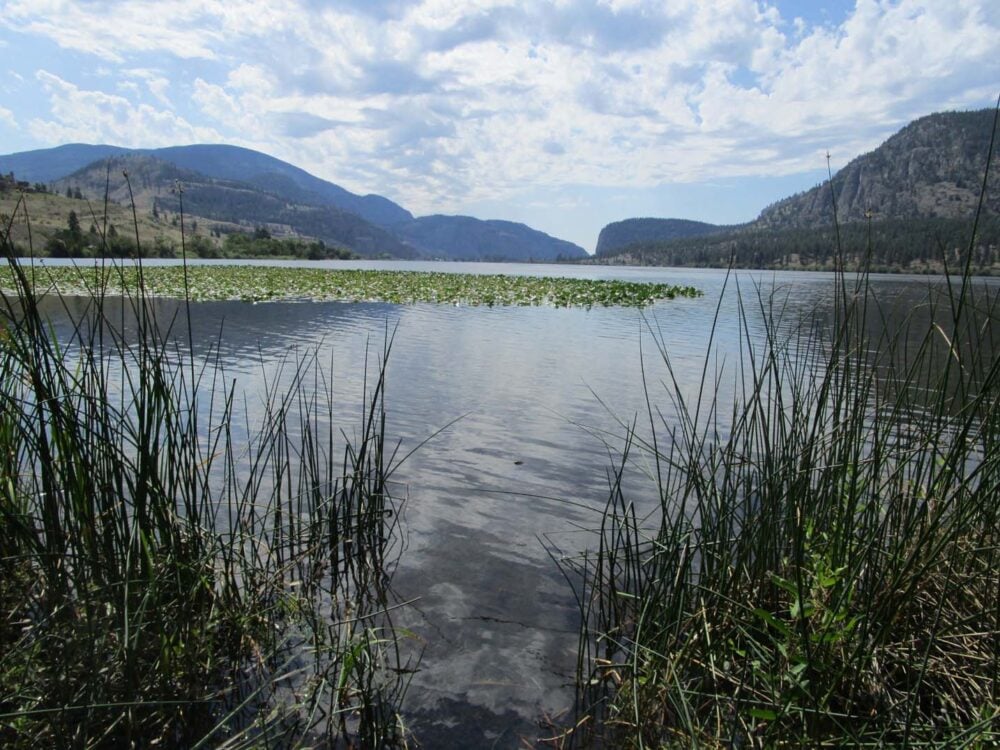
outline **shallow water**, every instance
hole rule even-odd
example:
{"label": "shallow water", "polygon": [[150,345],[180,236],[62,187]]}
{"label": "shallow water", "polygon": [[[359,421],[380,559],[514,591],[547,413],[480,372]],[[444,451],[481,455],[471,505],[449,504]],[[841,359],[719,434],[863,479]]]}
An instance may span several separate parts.
{"label": "shallow water", "polygon": [[[192,327],[201,357],[214,351],[251,406],[283,358],[315,351],[334,379],[338,418],[349,435],[362,410],[366,356],[370,378],[388,332],[394,336],[387,375],[388,438],[400,440],[400,456],[427,440],[394,474],[403,507],[405,542],[393,583],[397,597],[415,602],[396,613],[395,620],[417,634],[408,646],[424,655],[404,705],[406,723],[424,747],[517,747],[544,734],[538,723],[541,718],[564,716],[573,699],[577,613],[572,591],[551,556],[572,555],[587,547],[607,494],[607,471],[631,421],[646,424],[643,372],[654,403],[669,421],[672,407],[663,384],[668,374],[654,345],[653,330],[661,338],[683,392],[692,400],[697,396],[710,339],[715,347],[708,363],[708,378],[719,382],[721,403],[730,403],[741,351],[736,289],[742,293],[751,338],[764,335],[757,286],[784,309],[785,331],[792,332],[800,314],[819,309],[821,327],[835,290],[832,274],[740,272],[730,278],[724,300],[725,271],[525,265],[317,262],[298,265],[570,276],[668,282],[701,288],[704,298],[667,300],[643,311],[624,308],[574,309],[469,307],[359,303],[203,303],[192,305]],[[875,277],[872,284],[890,327],[927,295],[928,277]],[[158,315],[163,322],[182,310],[176,302],[158,301]],[[636,493],[652,498],[652,485],[635,479]],[[51,313],[58,318],[60,308],[50,301]]]}

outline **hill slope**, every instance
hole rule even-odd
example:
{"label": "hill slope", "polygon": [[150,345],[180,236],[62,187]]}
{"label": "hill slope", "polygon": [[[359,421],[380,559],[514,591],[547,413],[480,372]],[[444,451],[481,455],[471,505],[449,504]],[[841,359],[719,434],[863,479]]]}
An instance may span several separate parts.
{"label": "hill slope", "polygon": [[13,172],[20,181],[48,183],[55,181],[92,163],[112,155],[128,153],[130,149],[106,145],[66,144],[54,148],[35,150],[4,155],[0,155],[0,173]]}
{"label": "hill slope", "polygon": [[[857,157],[836,173],[833,179],[839,221],[843,222],[862,221],[869,211],[881,219],[963,218],[971,215],[978,201],[994,119],[993,109],[976,111],[937,113],[915,120],[870,153]],[[832,224],[833,216],[830,186],[828,182],[806,192],[783,200],[765,209],[755,224],[767,227],[814,227]],[[1000,191],[987,192],[987,209],[992,213],[1000,213]]]}
{"label": "hill slope", "polygon": [[53,182],[109,156],[131,154],[148,155],[187,170],[191,170],[212,178],[242,182],[282,196],[291,202],[333,206],[356,214],[375,224],[384,226],[413,219],[412,214],[388,199],[375,195],[356,195],[333,183],[320,179],[297,167],[263,153],[244,148],[226,145],[202,144],[154,149],[129,149],[107,145],[68,144],[58,147],[0,156],[0,173],[12,171],[21,179],[31,182]]}
{"label": "hill slope", "polygon": [[[584,249],[517,223],[461,217],[432,216],[415,219],[409,211],[379,195],[359,196],[266,154],[234,146],[205,144],[152,149],[128,149],[103,145],[71,144],[55,148],[0,156],[0,173],[13,171],[18,179],[32,182],[55,183],[58,190],[78,186],[94,200],[104,195],[105,161],[109,157],[146,157],[158,162],[135,162],[133,179],[137,202],[149,212],[155,196],[159,205],[172,211],[176,203],[169,189],[176,178],[185,183],[185,209],[209,219],[246,225],[273,224],[369,255],[384,254],[405,258],[418,254],[447,259],[554,260],[560,257],[586,257]],[[129,200],[117,182],[112,196],[121,203]],[[171,165],[177,172],[169,173],[163,165]]]}
{"label": "hill slope", "polygon": [[397,233],[424,254],[431,257],[461,260],[495,260],[534,261],[563,259],[581,259],[587,257],[586,250],[572,243],[558,239],[520,223],[497,220],[482,220],[465,216],[431,215],[394,227]]}
{"label": "hill slope", "polygon": [[150,150],[145,153],[181,167],[194,170],[213,178],[243,182],[267,191],[278,193],[294,202],[332,206],[355,213],[369,222],[383,227],[412,219],[411,213],[389,199],[373,194],[362,196],[350,192],[336,184],[321,179],[297,167],[257,151],[229,145],[199,144]]}
{"label": "hill slope", "polygon": [[638,242],[663,241],[688,237],[694,237],[709,234],[727,229],[727,227],[695,221],[680,219],[634,218],[608,224],[600,232],[596,249],[597,256],[604,255]]}
{"label": "hill slope", "polygon": [[[873,251],[868,261],[881,270],[939,271],[946,260],[955,265],[961,252],[968,247],[972,220],[979,200],[994,121],[994,110],[932,114],[910,123],[875,150],[848,163],[830,182],[776,203],[764,209],[755,221],[739,227],[718,227],[719,231],[698,235],[663,237],[672,220],[661,220],[662,224],[637,224],[649,228],[649,236],[624,245],[615,243],[599,253],[611,262],[669,265],[716,266],[729,264],[731,258],[738,267],[773,268],[833,268],[837,254],[837,237],[833,230],[833,194],[841,230],[841,248],[852,266],[864,263],[869,235]],[[973,266],[982,273],[1000,272],[1000,170],[995,163],[985,195],[984,212],[974,249]]]}
{"label": "hill slope", "polygon": [[[144,213],[179,212],[182,197],[185,215],[193,222],[199,219],[246,227],[247,232],[258,225],[267,225],[280,232],[307,236],[372,257],[384,255],[400,258],[413,258],[417,253],[387,231],[368,222],[358,215],[332,206],[290,202],[282,195],[265,191],[254,185],[238,181],[212,178],[147,154],[133,152],[115,155],[93,163],[53,183],[59,193],[66,187],[77,188],[94,202],[102,199],[107,185],[110,199],[120,204],[128,204],[133,197],[138,210]],[[174,188],[179,181],[183,186],[183,195],[179,196]],[[123,169],[128,171],[131,193],[122,174]]]}

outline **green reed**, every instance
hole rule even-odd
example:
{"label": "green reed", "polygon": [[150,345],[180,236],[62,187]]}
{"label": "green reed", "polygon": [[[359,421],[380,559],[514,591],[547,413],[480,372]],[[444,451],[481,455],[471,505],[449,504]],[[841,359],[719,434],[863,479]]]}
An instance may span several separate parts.
{"label": "green reed", "polygon": [[[578,674],[579,723],[562,737],[566,744],[636,747],[996,746],[1000,741],[1000,367],[995,337],[1000,316],[996,293],[976,285],[967,265],[898,330],[887,330],[888,320],[865,275],[836,277],[836,303],[828,325],[807,319],[791,334],[779,300],[763,291],[739,297],[743,355],[733,373],[738,395],[731,404],[718,399],[713,343],[709,344],[699,395],[685,397],[663,336],[651,330],[666,374],[665,403],[648,387],[649,431],[630,429],[592,552],[573,566],[582,616]],[[639,453],[648,459],[658,499],[651,510],[626,490]],[[764,339],[751,337],[750,318],[764,320]]]}
{"label": "green reed", "polygon": [[389,616],[389,578],[398,548],[395,507],[389,484],[394,452],[385,442],[384,382],[389,336],[373,381],[367,384],[367,406],[359,425],[343,431],[334,417],[333,387],[314,357],[291,358],[271,377],[251,429],[244,399],[217,361],[196,359],[184,320],[159,320],[142,281],[120,301],[107,292],[121,287],[120,268],[108,264],[89,274],[86,313],[70,317],[71,333],[57,335],[39,307],[34,268],[16,262],[7,225],[2,241],[15,289],[3,295],[0,313],[0,743],[7,747],[271,747],[352,742],[365,747],[400,746],[407,740],[397,712],[408,680]]}

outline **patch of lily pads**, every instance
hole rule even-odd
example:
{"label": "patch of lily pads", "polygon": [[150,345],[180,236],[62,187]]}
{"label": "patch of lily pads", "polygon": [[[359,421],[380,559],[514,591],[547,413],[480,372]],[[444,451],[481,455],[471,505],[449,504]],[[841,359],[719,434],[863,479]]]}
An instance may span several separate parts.
{"label": "patch of lily pads", "polygon": [[[365,270],[343,270],[250,266],[192,266],[187,269],[187,280],[183,267],[144,266],[142,277],[147,293],[161,297],[188,298],[194,301],[235,300],[258,302],[277,300],[314,300],[377,301],[401,304],[426,303],[502,306],[518,305],[522,306],[539,305],[560,307],[626,306],[645,307],[659,300],[700,296],[701,292],[693,287],[656,283],[503,275],[484,275],[436,272]],[[108,295],[135,294],[139,289],[139,268],[130,265],[86,266],[36,266],[35,279],[40,291],[51,291],[66,295],[93,294],[100,288]],[[13,286],[9,268],[0,272],[0,284],[8,290]]]}

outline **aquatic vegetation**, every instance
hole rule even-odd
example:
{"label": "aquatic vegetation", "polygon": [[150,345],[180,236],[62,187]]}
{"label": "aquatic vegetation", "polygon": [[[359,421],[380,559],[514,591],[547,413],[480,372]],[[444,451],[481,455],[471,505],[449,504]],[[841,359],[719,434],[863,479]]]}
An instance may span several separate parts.
{"label": "aquatic vegetation", "polygon": [[[103,284],[91,277],[84,313],[71,317],[72,333],[59,337],[40,312],[30,273],[8,254],[7,282],[15,290],[0,297],[0,745],[4,747],[395,747],[407,743],[398,713],[410,673],[389,617],[389,580],[399,547],[396,506],[388,480],[394,466],[392,445],[385,446],[384,368],[372,374],[359,424],[337,424],[331,378],[309,358],[287,360],[260,394],[239,394],[218,366],[197,361],[190,347],[162,333],[144,293],[130,294],[122,304],[109,305]],[[246,400],[255,402],[252,428]]]}
{"label": "aquatic vegetation", "polygon": [[[141,269],[144,291],[152,296],[188,298],[193,301],[224,300],[266,301],[295,299],[361,301],[380,301],[400,304],[427,303],[478,305],[542,305],[564,307],[619,306],[645,307],[659,300],[698,296],[702,293],[691,287],[666,284],[507,275],[484,275],[429,272],[321,269],[251,266],[188,266],[186,282],[183,268],[145,265]],[[135,265],[81,265],[74,266],[37,266],[35,280],[39,291],[57,291],[63,294],[86,294],[97,285],[106,284],[108,294],[135,294],[139,288],[140,268]],[[0,275],[0,287],[10,289],[13,281],[8,272]]]}
{"label": "aquatic vegetation", "polygon": [[[624,448],[618,455],[605,510],[595,525],[595,549],[584,558],[564,563],[576,584],[582,619],[577,680],[580,715],[563,740],[602,747],[996,747],[1000,742],[1000,368],[1000,294],[972,280],[975,221],[961,274],[951,278],[941,297],[929,290],[923,313],[891,331],[866,276],[835,275],[832,321],[806,318],[792,335],[782,323],[780,299],[763,291],[740,306],[743,356],[730,372],[738,394],[731,403],[721,402],[714,336],[707,343],[701,387],[694,395],[680,386],[664,339],[653,332],[665,372],[665,394],[648,390],[649,429],[623,421]],[[654,477],[649,498],[634,498],[633,465]],[[763,318],[764,338],[750,336],[750,323]]]}
{"label": "aquatic vegetation", "polygon": [[[574,564],[583,621],[578,682],[582,710],[601,747],[995,746],[1000,740],[1000,519],[997,502],[1000,479],[1000,366],[994,337],[1000,328],[1000,299],[962,293],[942,302],[921,343],[903,357],[905,335],[867,336],[863,316],[877,314],[864,286],[846,290],[851,300],[830,339],[810,327],[791,337],[771,319],[763,344],[746,339],[737,403],[721,403],[708,378],[702,395],[694,399],[672,380],[670,354],[657,335],[671,410],[651,410],[648,430],[632,430],[616,468],[593,554]],[[649,497],[636,498],[632,475],[651,466],[655,481]]]}

